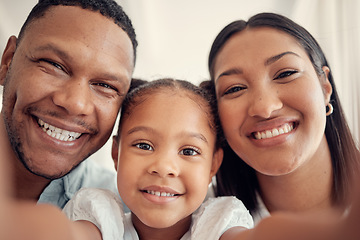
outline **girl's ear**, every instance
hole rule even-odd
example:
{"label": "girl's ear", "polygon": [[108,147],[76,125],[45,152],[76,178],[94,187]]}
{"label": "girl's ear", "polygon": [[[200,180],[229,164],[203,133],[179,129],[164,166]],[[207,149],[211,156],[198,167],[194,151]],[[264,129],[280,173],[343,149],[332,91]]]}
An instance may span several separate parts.
{"label": "girl's ear", "polygon": [[213,158],[212,165],[210,175],[209,184],[212,180],[212,177],[215,176],[215,175],[220,167],[223,160],[223,150],[224,149],[220,148],[214,153]]}
{"label": "girl's ear", "polygon": [[324,94],[325,104],[328,104],[330,101],[331,96],[332,92],[332,87],[330,82],[328,78],[330,71],[330,70],[327,66],[323,66],[322,69],[325,75],[321,76],[320,81],[323,91]]}
{"label": "girl's ear", "polygon": [[113,136],[112,139],[113,140],[112,145],[112,158],[114,162],[114,166],[117,172],[118,159],[119,147],[119,145],[118,136]]}
{"label": "girl's ear", "polygon": [[7,44],[4,50],[3,55],[1,59],[0,72],[0,85],[3,85],[4,83],[5,78],[9,69],[11,62],[15,52],[17,39],[15,36],[11,36],[8,40]]}

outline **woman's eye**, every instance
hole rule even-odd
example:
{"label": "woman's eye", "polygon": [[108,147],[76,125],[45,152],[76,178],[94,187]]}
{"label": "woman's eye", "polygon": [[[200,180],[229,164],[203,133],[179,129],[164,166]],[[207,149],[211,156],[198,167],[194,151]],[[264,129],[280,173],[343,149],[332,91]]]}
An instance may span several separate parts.
{"label": "woman's eye", "polygon": [[135,144],[136,147],[143,150],[151,151],[153,150],[152,146],[146,143],[139,143]]}
{"label": "woman's eye", "polygon": [[235,86],[230,88],[224,92],[224,95],[231,94],[237,92],[238,92],[245,89],[245,87],[239,86]]}
{"label": "woman's eye", "polygon": [[288,77],[298,72],[299,71],[293,70],[289,71],[287,71],[281,72],[277,77],[276,75],[275,79],[279,79]]}
{"label": "woman's eye", "polygon": [[199,151],[196,150],[191,148],[187,148],[182,150],[181,149],[180,154],[188,156],[194,156],[200,154]]}

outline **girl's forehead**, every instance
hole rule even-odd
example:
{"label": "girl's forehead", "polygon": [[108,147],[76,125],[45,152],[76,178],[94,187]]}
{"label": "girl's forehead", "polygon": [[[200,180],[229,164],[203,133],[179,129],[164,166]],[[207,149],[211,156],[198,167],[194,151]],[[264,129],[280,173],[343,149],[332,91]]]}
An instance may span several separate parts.
{"label": "girl's forehead", "polygon": [[[191,90],[179,88],[169,87],[164,87],[160,89],[154,89],[154,91],[149,91],[145,94],[140,96],[136,101],[137,103],[130,110],[130,114],[136,111],[143,111],[142,109],[151,107],[152,104],[155,104],[164,106],[168,105],[172,108],[179,108],[179,105],[183,106],[186,105],[186,108],[196,108],[198,112],[202,114],[208,118],[211,116],[211,110],[210,103],[203,97],[195,93]],[[182,112],[177,112],[177,114],[182,114]],[[211,122],[213,120],[207,119]]]}

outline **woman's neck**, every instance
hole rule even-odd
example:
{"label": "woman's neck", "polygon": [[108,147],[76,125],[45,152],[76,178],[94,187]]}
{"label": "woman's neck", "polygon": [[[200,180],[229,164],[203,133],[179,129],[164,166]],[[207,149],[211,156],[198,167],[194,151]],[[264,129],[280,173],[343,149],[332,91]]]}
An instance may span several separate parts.
{"label": "woman's neck", "polygon": [[330,153],[325,135],[317,151],[313,157],[293,172],[282,176],[268,176],[257,173],[260,187],[260,194],[265,205],[268,209],[270,213],[278,211],[305,212],[315,210],[325,209],[333,207],[331,198],[333,183],[333,173]]}

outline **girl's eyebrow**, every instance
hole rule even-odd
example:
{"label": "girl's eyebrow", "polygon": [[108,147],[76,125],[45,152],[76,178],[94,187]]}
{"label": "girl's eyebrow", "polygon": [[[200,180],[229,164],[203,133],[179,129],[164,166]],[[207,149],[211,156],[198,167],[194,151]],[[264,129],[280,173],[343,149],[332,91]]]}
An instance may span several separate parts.
{"label": "girl's eyebrow", "polygon": [[206,143],[208,143],[207,139],[206,138],[203,134],[190,132],[186,132],[183,134],[186,134],[190,136],[190,137],[194,137],[199,139]]}
{"label": "girl's eyebrow", "polygon": [[271,57],[266,60],[264,64],[266,66],[271,64],[277,61],[283,57],[284,56],[289,54],[296,55],[294,56],[300,57],[299,55],[295,53],[290,51],[286,51],[286,52],[281,53]]}
{"label": "girl's eyebrow", "polygon": [[[208,142],[206,138],[203,134],[195,132],[185,131],[179,133],[179,137],[182,136],[187,136],[196,138],[201,140],[207,144],[208,144]],[[128,131],[127,130],[127,135],[129,135],[136,132],[143,131],[148,132],[155,133],[155,132],[152,128],[144,126],[138,126],[133,128]]]}

